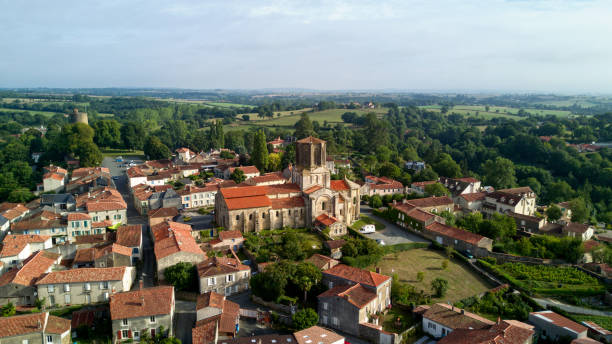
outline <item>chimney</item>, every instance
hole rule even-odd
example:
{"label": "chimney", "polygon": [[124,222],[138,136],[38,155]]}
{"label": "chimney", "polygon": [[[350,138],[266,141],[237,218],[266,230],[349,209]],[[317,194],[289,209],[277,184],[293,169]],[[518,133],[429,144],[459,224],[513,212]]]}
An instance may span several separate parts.
{"label": "chimney", "polygon": [[379,273],[380,275],[381,271],[380,267],[376,267],[375,271],[377,272],[375,273]]}
{"label": "chimney", "polygon": [[143,295],[141,295],[141,306],[144,307],[145,303],[145,299]]}
{"label": "chimney", "polygon": [[42,324],[40,320],[37,320],[37,329],[41,329],[42,328]]}
{"label": "chimney", "polygon": [[144,289],[144,283],[142,279],[141,279],[139,283],[139,289],[142,290]]}
{"label": "chimney", "polygon": [[465,310],[463,309],[461,309],[461,314],[464,315],[465,314]]}
{"label": "chimney", "polygon": [[498,326],[501,322],[501,318],[502,317],[498,316],[497,322]]}

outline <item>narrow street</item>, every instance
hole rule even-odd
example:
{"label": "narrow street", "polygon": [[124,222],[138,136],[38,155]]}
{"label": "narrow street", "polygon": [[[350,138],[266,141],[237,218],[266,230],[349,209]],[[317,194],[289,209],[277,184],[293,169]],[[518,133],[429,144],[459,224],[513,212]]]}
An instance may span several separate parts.
{"label": "narrow street", "polygon": [[547,298],[546,299],[542,298],[533,298],[534,302],[535,301],[543,307],[547,308],[548,306],[552,306],[557,307],[567,312],[579,314],[593,315],[600,316],[605,316],[612,317],[612,311],[604,311],[566,304],[556,300]]}

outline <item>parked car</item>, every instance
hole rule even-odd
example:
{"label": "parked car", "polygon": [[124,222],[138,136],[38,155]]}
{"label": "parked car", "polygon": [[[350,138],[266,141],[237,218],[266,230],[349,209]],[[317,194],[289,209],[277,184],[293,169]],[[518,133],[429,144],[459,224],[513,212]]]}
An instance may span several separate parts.
{"label": "parked car", "polygon": [[363,234],[374,233],[375,231],[375,225],[371,224],[366,224],[358,231]]}
{"label": "parked car", "polygon": [[470,252],[466,251],[460,251],[460,253],[469,259],[473,259],[474,258],[472,254]]}
{"label": "parked car", "polygon": [[377,239],[376,241],[379,245],[383,246],[386,245],[384,241],[381,239]]}
{"label": "parked car", "polygon": [[122,162],[123,160],[124,159],[120,156],[116,157],[115,161],[118,162]]}
{"label": "parked car", "polygon": [[118,180],[119,178],[119,176],[113,176],[112,179],[114,180]]}

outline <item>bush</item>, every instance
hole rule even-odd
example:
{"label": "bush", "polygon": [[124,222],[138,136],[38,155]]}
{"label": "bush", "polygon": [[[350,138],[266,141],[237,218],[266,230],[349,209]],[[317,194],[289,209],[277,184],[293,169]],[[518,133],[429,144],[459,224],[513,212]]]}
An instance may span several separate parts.
{"label": "bush", "polygon": [[434,295],[437,297],[443,297],[448,289],[449,284],[447,280],[443,278],[438,277],[431,282],[431,287],[433,292],[434,290]]}
{"label": "bush", "polygon": [[198,277],[197,270],[196,266],[190,263],[186,262],[181,262],[169,267],[164,270],[164,276],[167,282],[174,286],[177,289],[175,290],[192,291],[198,292]]}
{"label": "bush", "polygon": [[207,210],[204,208],[200,208],[199,210],[198,208],[198,212],[200,215],[204,215],[208,214],[208,210]]}
{"label": "bush", "polygon": [[188,216],[184,216],[183,219],[184,222],[187,222],[192,220],[192,217]]}
{"label": "bush", "polygon": [[319,319],[318,315],[314,309],[310,308],[306,308],[300,310],[293,314],[292,319],[294,329],[298,331],[304,329],[309,328],[316,325]]}

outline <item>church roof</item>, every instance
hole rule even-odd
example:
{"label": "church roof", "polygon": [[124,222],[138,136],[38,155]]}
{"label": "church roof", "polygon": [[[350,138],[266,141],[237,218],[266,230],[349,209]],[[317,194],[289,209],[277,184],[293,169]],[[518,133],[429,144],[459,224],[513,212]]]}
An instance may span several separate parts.
{"label": "church roof", "polygon": [[297,141],[297,143],[325,143],[326,141],[316,138],[312,136],[310,136],[303,139]]}

